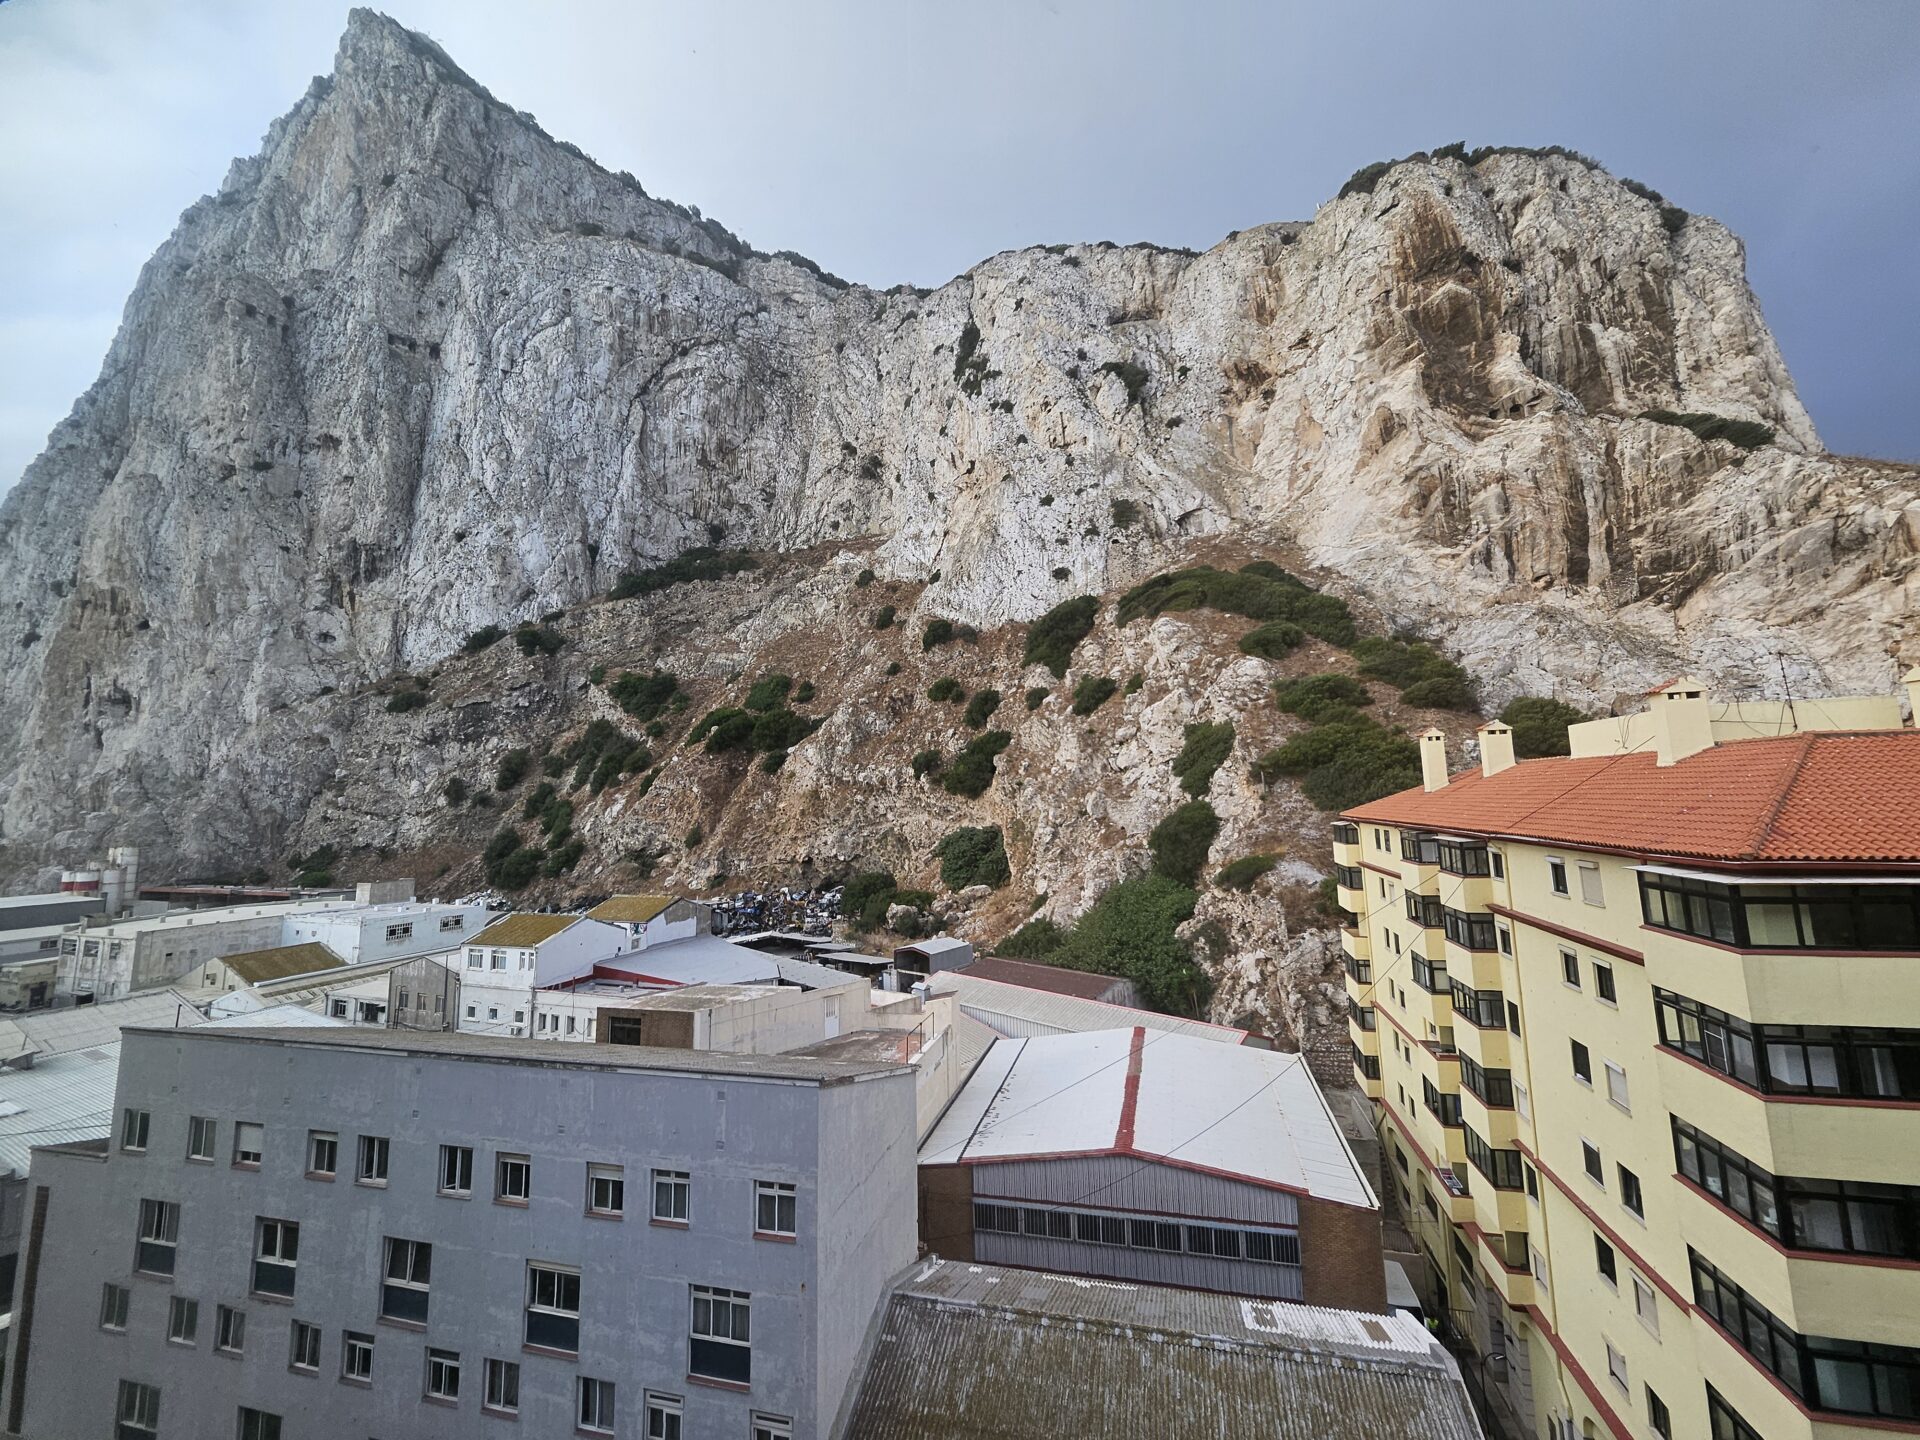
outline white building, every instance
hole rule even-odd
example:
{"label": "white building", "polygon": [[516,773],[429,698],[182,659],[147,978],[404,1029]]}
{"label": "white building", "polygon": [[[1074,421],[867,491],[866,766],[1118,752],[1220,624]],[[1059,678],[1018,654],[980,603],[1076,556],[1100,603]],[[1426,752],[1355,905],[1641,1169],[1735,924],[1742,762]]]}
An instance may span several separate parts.
{"label": "white building", "polygon": [[622,925],[627,931],[626,950],[642,950],[653,944],[711,932],[711,907],[702,903],[662,894],[616,895],[586,912],[589,919]]}
{"label": "white building", "polygon": [[313,941],[324,945],[348,965],[415,956],[459,949],[488,925],[490,913],[479,904],[406,902],[349,906],[291,916],[286,922],[281,943],[290,946]]}
{"label": "white building", "polygon": [[320,910],[352,907],[347,900],[303,900],[168,914],[70,927],[61,939],[58,990],[80,998],[105,999],[172,982],[210,959],[281,946],[287,918]]}
{"label": "white building", "polygon": [[572,914],[512,913],[494,922],[469,940],[462,954],[460,1030],[527,1035],[534,989],[592,972],[594,965],[611,959],[628,946],[629,927]]}

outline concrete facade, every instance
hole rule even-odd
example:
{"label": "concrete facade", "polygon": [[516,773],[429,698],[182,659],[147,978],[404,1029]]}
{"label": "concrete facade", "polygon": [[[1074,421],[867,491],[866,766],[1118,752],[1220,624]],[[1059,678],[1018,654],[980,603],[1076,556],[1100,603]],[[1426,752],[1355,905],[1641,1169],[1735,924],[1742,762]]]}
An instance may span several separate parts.
{"label": "concrete facade", "polygon": [[288,917],[323,908],[339,908],[352,902],[323,900],[236,907],[200,912],[185,912],[72,928],[61,940],[58,988],[62,994],[89,995],[100,1001],[172,982],[208,960],[280,945]]}
{"label": "concrete facade", "polygon": [[[35,1151],[31,1188],[44,1222],[29,1236],[5,1407],[13,1432],[48,1438],[112,1433],[118,1380],[158,1386],[163,1435],[227,1437],[242,1406],[282,1417],[282,1437],[463,1437],[485,1433],[486,1360],[517,1364],[517,1414],[530,1436],[572,1433],[583,1379],[612,1382],[617,1436],[643,1436],[649,1392],[681,1404],[686,1435],[748,1435],[754,1416],[786,1420],[794,1437],[824,1437],[850,1380],[869,1321],[889,1284],[913,1259],[913,1080],[904,1068],[381,1032],[127,1031],[115,1111],[147,1110],[146,1149],[59,1147]],[[689,1321],[701,1285],[749,1295],[751,1364],[739,1382],[699,1377]],[[577,1346],[526,1344],[530,1262],[578,1275]],[[432,1245],[422,1324],[383,1317],[383,1258],[390,1238]],[[300,1226],[289,1300],[257,1292],[254,1261],[259,1218]],[[142,1199],[178,1204],[178,1243],[170,1279],[135,1271]],[[757,1234],[757,1181],[794,1186],[794,1234]],[[690,1176],[686,1221],[651,1221],[654,1170]],[[624,1166],[625,1204],[618,1218],[591,1213],[588,1166]],[[458,1397],[423,1400],[431,1349],[459,1356]],[[529,1160],[528,1199],[494,1200],[497,1155]],[[443,1193],[442,1146],[471,1147],[471,1194]],[[373,1337],[368,1382],[342,1381],[344,1332]],[[216,1353],[217,1306],[245,1312],[244,1354]],[[361,1136],[387,1140],[385,1184],[356,1181]],[[169,1343],[169,1301],[199,1302],[196,1343]],[[290,1366],[296,1321],[319,1327],[316,1370]],[[337,1137],[333,1176],[309,1173],[310,1131]],[[101,1328],[103,1285],[130,1291],[124,1330]],[[187,1159],[191,1116],[213,1122],[210,1162]],[[235,1163],[236,1122],[259,1125],[259,1163]]]}
{"label": "concrete facade", "polygon": [[481,905],[422,902],[360,905],[299,915],[287,919],[282,944],[322,943],[349,965],[457,950],[488,924],[489,912]]}

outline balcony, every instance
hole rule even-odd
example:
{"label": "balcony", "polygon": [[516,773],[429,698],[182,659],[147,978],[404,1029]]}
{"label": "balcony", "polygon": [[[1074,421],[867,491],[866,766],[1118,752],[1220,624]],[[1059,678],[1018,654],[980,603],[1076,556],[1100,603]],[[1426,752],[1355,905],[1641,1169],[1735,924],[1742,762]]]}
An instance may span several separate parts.
{"label": "balcony", "polygon": [[1466,951],[1481,952],[1495,952],[1497,948],[1496,927],[1491,913],[1467,911],[1449,907],[1442,910],[1442,927],[1448,944]]}
{"label": "balcony", "polygon": [[1446,997],[1451,1007],[1451,984],[1444,963],[1437,966],[1415,951],[1410,956],[1411,975],[1416,986],[1432,995]]}
{"label": "balcony", "polygon": [[1409,890],[1404,896],[1405,912],[1408,921],[1422,929],[1435,930],[1442,928],[1444,909],[1438,896],[1419,894]]}
{"label": "balcony", "polygon": [[1344,926],[1340,931],[1342,952],[1345,956],[1362,961],[1368,961],[1371,957],[1371,943],[1368,934],[1356,925]]}

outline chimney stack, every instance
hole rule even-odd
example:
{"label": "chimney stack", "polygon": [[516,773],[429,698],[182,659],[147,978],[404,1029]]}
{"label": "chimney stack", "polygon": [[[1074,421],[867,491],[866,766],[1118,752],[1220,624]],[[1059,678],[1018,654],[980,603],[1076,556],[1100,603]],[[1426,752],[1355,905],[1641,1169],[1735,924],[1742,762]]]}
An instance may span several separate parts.
{"label": "chimney stack", "polygon": [[1424,790],[1431,792],[1443,788],[1448,780],[1446,751],[1444,734],[1434,727],[1421,735],[1419,741]]}
{"label": "chimney stack", "polygon": [[1920,665],[1916,665],[1905,673],[1902,679],[1906,691],[1912,724],[1920,728]]}
{"label": "chimney stack", "polygon": [[1512,729],[1503,722],[1496,720],[1478,729],[1483,777],[1492,777],[1516,764]]}
{"label": "chimney stack", "polygon": [[1709,706],[1704,685],[1696,679],[1679,677],[1651,693],[1648,713],[1652,719],[1657,766],[1666,767],[1714,746]]}

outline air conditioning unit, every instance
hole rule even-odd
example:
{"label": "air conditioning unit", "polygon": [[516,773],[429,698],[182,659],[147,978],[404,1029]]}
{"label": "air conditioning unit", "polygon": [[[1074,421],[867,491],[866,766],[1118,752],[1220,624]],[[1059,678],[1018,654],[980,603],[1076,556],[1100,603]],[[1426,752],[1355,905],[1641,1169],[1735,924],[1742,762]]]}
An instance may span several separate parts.
{"label": "air conditioning unit", "polygon": [[524,1035],[525,1031],[525,1026],[514,1025],[509,1028],[510,1035],[514,1037],[520,1037]]}

